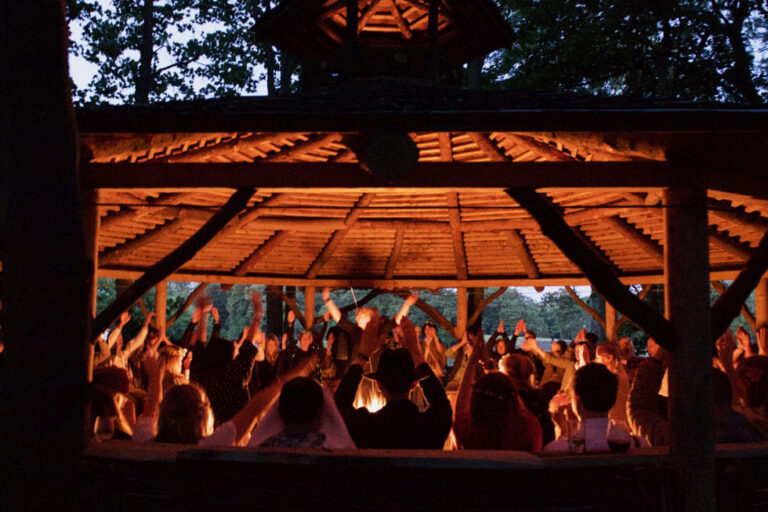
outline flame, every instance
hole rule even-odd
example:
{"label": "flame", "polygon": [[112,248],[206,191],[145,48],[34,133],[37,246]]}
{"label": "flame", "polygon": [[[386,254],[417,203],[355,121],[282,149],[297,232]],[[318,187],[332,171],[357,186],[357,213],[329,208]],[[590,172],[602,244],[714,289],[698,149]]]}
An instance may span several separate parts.
{"label": "flame", "polygon": [[358,389],[353,405],[355,409],[366,408],[370,412],[375,412],[381,409],[386,405],[386,401],[380,391],[373,386],[369,386],[361,385]]}

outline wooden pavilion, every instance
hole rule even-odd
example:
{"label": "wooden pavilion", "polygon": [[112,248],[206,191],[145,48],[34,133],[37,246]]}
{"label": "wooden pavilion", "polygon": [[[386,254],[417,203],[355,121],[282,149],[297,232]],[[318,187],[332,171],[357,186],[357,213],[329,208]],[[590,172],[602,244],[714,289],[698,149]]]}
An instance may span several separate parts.
{"label": "wooden pavilion", "polygon": [[[385,289],[458,288],[459,310],[453,332],[462,333],[469,317],[465,288],[592,284],[610,305],[608,324],[615,322],[614,307],[672,351],[670,419],[676,438],[664,463],[673,479],[675,502],[682,510],[703,510],[715,507],[715,459],[711,426],[699,414],[709,408],[712,342],[739,312],[748,294],[757,287],[755,323],[768,323],[768,187],[765,180],[768,111],[727,105],[671,103],[455,89],[465,62],[511,42],[514,36],[490,0],[303,0],[283,3],[256,26],[257,34],[303,59],[307,90],[295,96],[246,98],[84,109],[78,112],[82,161],[79,173],[88,198],[87,219],[97,275],[136,281],[95,319],[94,333],[99,332],[149,289],[167,280],[304,286],[307,306],[300,320],[313,323],[315,289],[325,286]],[[628,289],[628,285],[664,283],[667,317],[657,314]],[[710,282],[735,280],[717,302],[709,308]]]}

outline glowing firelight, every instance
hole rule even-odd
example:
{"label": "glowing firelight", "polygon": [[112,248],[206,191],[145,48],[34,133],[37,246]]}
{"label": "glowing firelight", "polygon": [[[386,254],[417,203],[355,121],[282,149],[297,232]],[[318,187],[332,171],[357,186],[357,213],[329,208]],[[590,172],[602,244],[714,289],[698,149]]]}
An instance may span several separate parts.
{"label": "glowing firelight", "polygon": [[379,393],[364,393],[358,392],[355,398],[353,405],[356,409],[363,408],[367,408],[369,412],[375,412],[383,408],[386,404],[383,396]]}

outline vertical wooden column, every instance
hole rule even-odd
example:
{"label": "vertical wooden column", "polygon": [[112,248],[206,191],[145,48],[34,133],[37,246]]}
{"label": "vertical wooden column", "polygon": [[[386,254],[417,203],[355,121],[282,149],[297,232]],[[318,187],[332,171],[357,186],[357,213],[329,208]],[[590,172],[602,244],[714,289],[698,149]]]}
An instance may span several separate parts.
{"label": "vertical wooden column", "polygon": [[266,298],[266,309],[267,329],[267,333],[272,333],[280,337],[284,331],[283,326],[283,302],[278,295],[271,293],[267,293]]}
{"label": "vertical wooden column", "polygon": [[315,298],[316,290],[314,286],[307,286],[304,288],[305,302],[305,310],[304,312],[306,324],[306,329],[311,329],[314,323],[315,319]]}
{"label": "vertical wooden column", "polygon": [[457,331],[457,336],[460,337],[465,331],[467,327],[468,313],[468,305],[467,288],[457,288],[457,317],[456,321]]}
{"label": "vertical wooden column", "polygon": [[[484,296],[484,288],[469,288],[467,295],[468,304],[467,305],[467,317],[468,319],[474,315],[481,307]],[[467,325],[467,329],[474,333],[482,326],[482,311],[472,325]]]}
{"label": "vertical wooden column", "polygon": [[768,280],[764,277],[760,281],[755,290],[755,325],[757,329],[768,326]]}
{"label": "vertical wooden column", "polygon": [[[98,261],[98,239],[100,227],[100,217],[98,212],[99,194],[99,190],[84,190],[82,195],[84,227],[85,233],[86,252],[92,259],[90,267],[92,270],[92,276],[90,282],[91,289],[90,290],[90,312],[91,318],[95,318],[97,311]],[[94,357],[95,339],[101,333],[91,333],[91,338],[86,346],[86,351],[87,375],[88,383],[92,381]]]}
{"label": "vertical wooden column", "polygon": [[606,300],[605,305],[605,327],[606,341],[611,341],[617,339],[617,330],[616,326],[617,320],[617,316],[615,308],[608,302]]}
{"label": "vertical wooden column", "polygon": [[665,193],[665,232],[664,255],[666,314],[673,326],[676,348],[670,359],[669,372],[670,395],[669,400],[669,416],[673,437],[670,453],[675,464],[677,511],[715,511],[714,435],[711,421],[712,401],[712,348],[710,339],[709,262],[708,228],[705,189],[682,187],[671,187]]}
{"label": "vertical wooden column", "polygon": [[166,328],[167,318],[167,281],[159,281],[155,288],[156,293],[155,298],[155,326],[160,332],[164,332]]}

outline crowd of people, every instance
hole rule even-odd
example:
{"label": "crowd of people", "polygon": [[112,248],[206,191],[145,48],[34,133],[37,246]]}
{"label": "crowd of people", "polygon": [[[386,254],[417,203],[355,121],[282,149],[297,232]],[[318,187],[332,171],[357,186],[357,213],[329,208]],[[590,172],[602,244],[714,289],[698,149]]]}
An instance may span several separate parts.
{"label": "crowd of people", "polygon": [[[515,450],[533,452],[621,451],[670,444],[670,429],[666,413],[667,352],[650,338],[647,357],[637,357],[628,337],[599,343],[597,336],[582,329],[571,342],[555,339],[546,351],[521,319],[508,334],[503,321],[488,339],[480,332],[466,332],[450,348],[440,340],[434,323],[414,326],[407,314],[419,297],[411,294],[393,318],[381,317],[375,308],[359,307],[352,322],[334,303],[327,288],[322,295],[326,313],[318,329],[306,329],[294,338],[291,329],[281,337],[260,330],[263,313],[261,295],[253,294],[253,318],[237,340],[223,339],[218,311],[206,297],[198,300],[190,323],[180,339],[172,340],[153,326],[150,313],[133,339],[123,341],[123,330],[131,315],[124,312],[112,330],[98,340],[91,394],[91,420],[95,437],[209,446],[248,446],[333,449],[370,448]],[[744,442],[768,440],[768,329],[759,329],[754,346],[747,331],[740,327],[735,334],[728,330],[717,342],[717,354],[713,360],[713,424],[716,442]],[[382,407],[372,407],[371,397],[378,397]],[[291,327],[296,319],[291,311],[286,319]]]}

